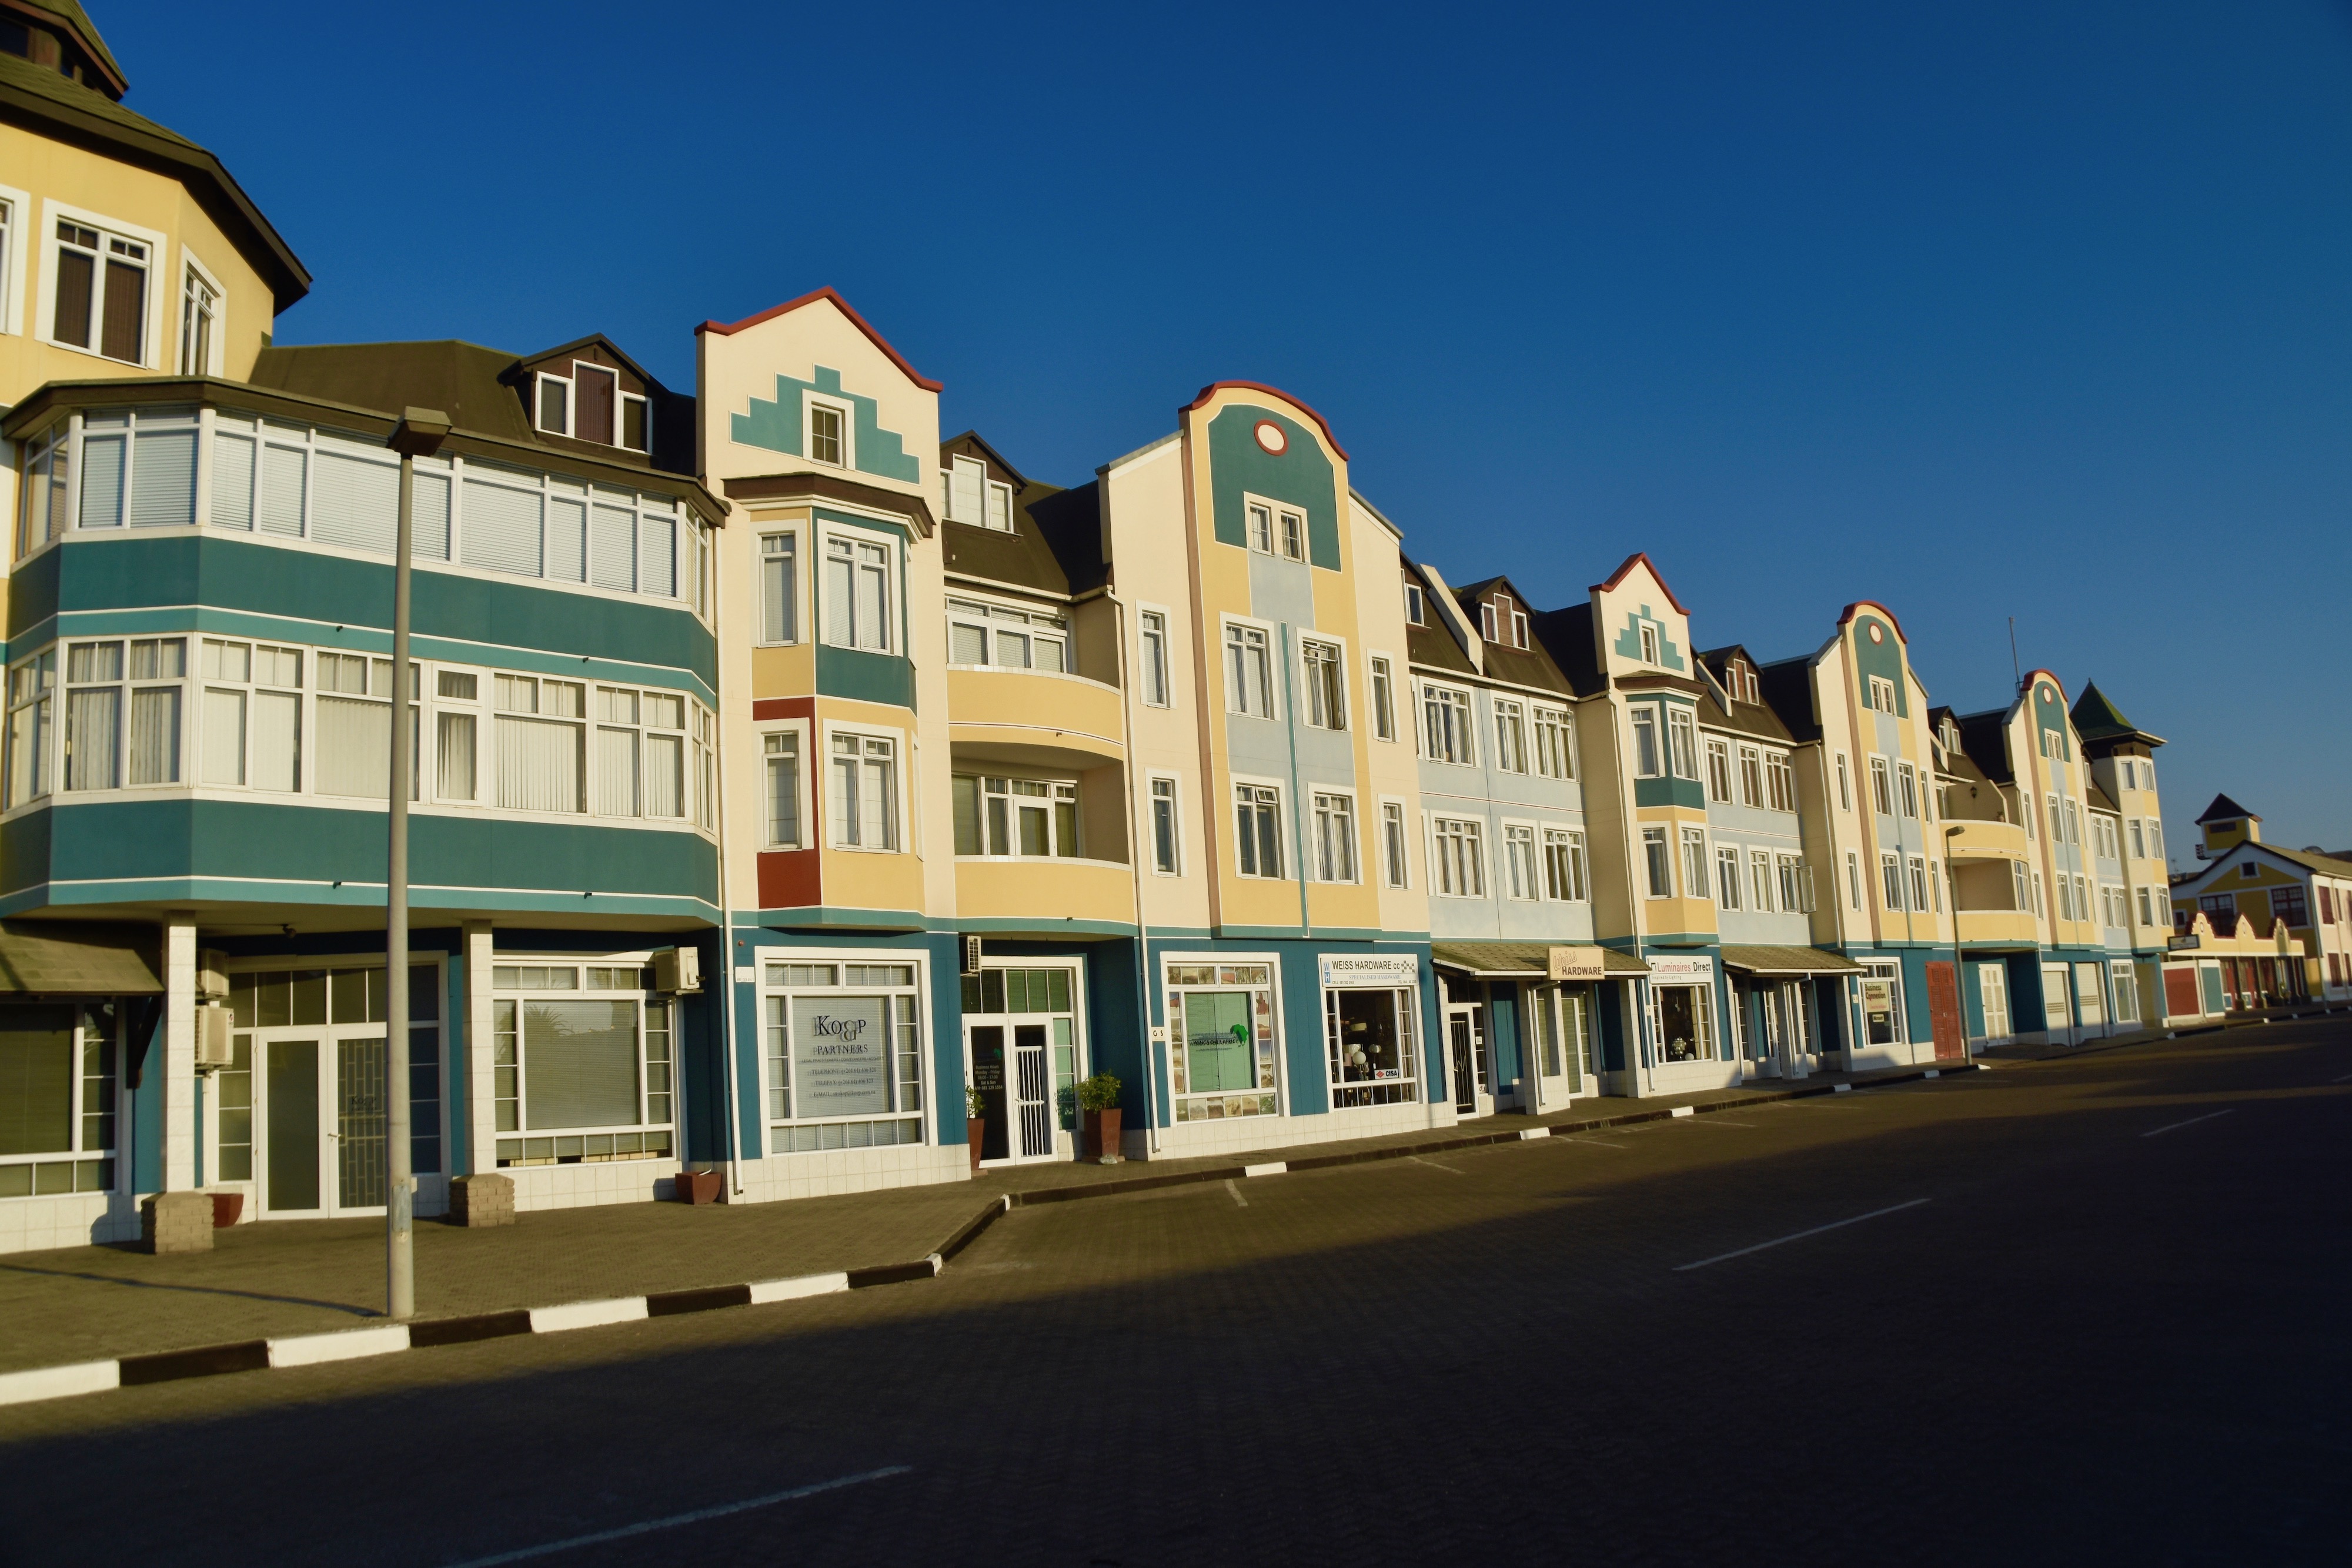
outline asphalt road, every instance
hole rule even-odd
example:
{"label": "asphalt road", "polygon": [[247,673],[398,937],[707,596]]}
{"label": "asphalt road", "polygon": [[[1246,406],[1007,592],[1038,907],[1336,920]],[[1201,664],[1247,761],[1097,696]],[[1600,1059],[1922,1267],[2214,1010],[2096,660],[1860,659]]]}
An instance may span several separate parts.
{"label": "asphalt road", "polygon": [[0,1411],[0,1561],[610,1564],[1404,1563],[2341,1563],[2351,1559],[2352,1024],[2326,1019],[1529,1145],[1013,1212],[938,1281],[768,1307],[148,1388]]}

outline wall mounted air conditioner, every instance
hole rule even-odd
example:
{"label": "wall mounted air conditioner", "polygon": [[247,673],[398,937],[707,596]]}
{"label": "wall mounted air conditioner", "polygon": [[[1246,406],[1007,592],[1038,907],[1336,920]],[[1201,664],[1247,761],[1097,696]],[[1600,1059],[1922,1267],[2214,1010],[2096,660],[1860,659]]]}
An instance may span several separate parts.
{"label": "wall mounted air conditioner", "polygon": [[194,1065],[199,1069],[220,1068],[231,1065],[234,1060],[232,1011],[225,1005],[212,1002],[194,1009]]}
{"label": "wall mounted air conditioner", "polygon": [[656,990],[672,994],[698,993],[701,988],[698,948],[680,947],[656,953],[653,956]]}

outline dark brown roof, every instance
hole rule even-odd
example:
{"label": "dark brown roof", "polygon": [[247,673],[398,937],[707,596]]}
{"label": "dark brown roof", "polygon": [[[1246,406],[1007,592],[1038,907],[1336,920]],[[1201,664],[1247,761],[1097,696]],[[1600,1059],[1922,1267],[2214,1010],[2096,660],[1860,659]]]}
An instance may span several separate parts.
{"label": "dark brown roof", "polygon": [[1990,782],[2003,786],[2014,785],[2016,775],[2007,745],[2007,710],[1993,709],[1972,715],[1955,716],[1960,731],[1963,750]]}
{"label": "dark brown roof", "polygon": [[2258,815],[2236,802],[2225,793],[2218,793],[2212,801],[2196,821],[2200,825],[2209,822],[2240,819],[2261,820]]}
{"label": "dark brown roof", "polygon": [[0,4],[0,12],[13,11],[31,21],[52,26],[62,26],[97,66],[110,77],[110,98],[118,98],[128,89],[128,81],[118,61],[83,7],[74,0],[6,0]]}
{"label": "dark brown roof", "polygon": [[1543,646],[1566,681],[1569,690],[1580,696],[1591,696],[1609,690],[1609,680],[1601,669],[1595,646],[1591,602],[1587,601],[1530,617],[1534,638]]}
{"label": "dark brown roof", "polygon": [[1425,624],[1407,623],[1408,659],[1411,664],[1466,674],[1477,673],[1467,653],[1435,607],[1436,591],[1428,577],[1412,560],[1400,556],[1401,569],[1406,579],[1420,586],[1424,601]]}
{"label": "dark brown roof", "polygon": [[1735,656],[1758,673],[1759,693],[1762,686],[1762,666],[1742,644],[1732,644],[1697,653],[1697,660],[1712,677],[1708,700],[1701,706],[1698,716],[1701,726],[1783,743],[1794,743],[1795,737],[1768,702],[1748,702],[1743,695],[1730,693],[1725,671]]}
{"label": "dark brown roof", "polygon": [[124,108],[100,93],[21,57],[0,53],[0,120],[182,181],[193,198],[271,288],[276,312],[283,312],[308,293],[312,278],[285,241],[214,155],[185,138]]}
{"label": "dark brown roof", "polygon": [[1792,742],[1802,744],[1821,740],[1822,732],[1814,707],[1811,659],[1802,655],[1760,665],[1758,669],[1759,685],[1765,703],[1781,723]]}

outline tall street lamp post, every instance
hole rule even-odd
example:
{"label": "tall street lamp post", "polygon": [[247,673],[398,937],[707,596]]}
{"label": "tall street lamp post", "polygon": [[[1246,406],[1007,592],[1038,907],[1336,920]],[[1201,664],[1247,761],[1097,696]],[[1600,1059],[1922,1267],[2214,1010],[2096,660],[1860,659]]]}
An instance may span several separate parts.
{"label": "tall street lamp post", "polygon": [[387,1311],[395,1322],[411,1319],[415,1311],[412,1146],[411,1143],[408,836],[415,693],[411,690],[410,639],[415,458],[435,454],[452,428],[445,413],[407,407],[387,442],[400,455],[396,528],[394,619],[394,700],[391,706],[387,901]]}

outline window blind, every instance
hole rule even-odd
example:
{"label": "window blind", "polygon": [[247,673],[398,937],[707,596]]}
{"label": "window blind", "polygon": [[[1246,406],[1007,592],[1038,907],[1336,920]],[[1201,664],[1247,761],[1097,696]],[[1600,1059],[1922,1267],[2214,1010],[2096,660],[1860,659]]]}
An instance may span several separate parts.
{"label": "window blind", "polygon": [[641,591],[665,598],[676,598],[677,525],[673,519],[648,516],[642,520],[640,538],[642,568],[640,577]]}
{"label": "window blind", "polygon": [[181,691],[177,686],[133,690],[130,717],[128,783],[133,786],[179,782],[179,745]]}
{"label": "window blind", "polygon": [[499,805],[506,809],[571,812],[580,811],[583,737],[579,726],[503,715],[499,716]]}
{"label": "window blind", "polygon": [[85,433],[82,445],[84,472],[80,497],[79,526],[86,528],[115,527],[121,525],[122,498],[127,456],[127,433],[116,432],[99,434]]}
{"label": "window blind", "polygon": [[436,793],[443,800],[471,800],[476,797],[476,715],[444,710],[436,715]]}
{"label": "window blind", "polygon": [[151,431],[142,429],[135,437],[129,521],[134,527],[194,526],[197,432],[194,428]]}
{"label": "window blind", "polygon": [[117,757],[121,696],[119,687],[69,692],[68,707],[66,789],[107,789],[115,787],[119,776]]}
{"label": "window blind", "polygon": [[8,1008],[0,1020],[0,1155],[64,1152],[71,1149],[72,1040],[71,1011],[62,1007]]}
{"label": "window blind", "polygon": [[634,513],[625,508],[598,503],[593,509],[591,551],[593,585],[616,591],[634,591],[636,585],[636,552]]}
{"label": "window blind", "polygon": [[601,727],[596,730],[595,810],[599,815],[635,817],[638,810],[638,736],[635,730]]}
{"label": "window blind", "polygon": [[323,449],[317,455],[316,494],[320,506],[311,536],[323,542],[385,553],[393,551],[396,542],[398,473],[396,465],[361,458],[350,454]]}
{"label": "window blind", "polygon": [[259,789],[292,792],[299,788],[300,738],[300,696],[291,692],[257,692],[253,700],[250,768],[252,785]]}
{"label": "window blind", "polygon": [[478,480],[469,473],[464,486],[463,503],[462,557],[464,564],[530,576],[540,576],[542,559],[541,495]]}
{"label": "window blind", "polygon": [[212,456],[213,470],[210,522],[212,527],[247,530],[253,528],[253,487],[256,444],[251,438],[221,433],[215,435]]}
{"label": "window blind", "polygon": [[202,717],[204,761],[201,775],[205,784],[244,785],[247,695],[241,691],[206,688],[204,694]]}
{"label": "window blind", "polygon": [[309,455],[306,451],[264,443],[257,508],[259,530],[287,537],[300,537],[303,531],[304,500],[307,484]]}
{"label": "window blind", "polygon": [[387,705],[353,698],[321,695],[317,700],[320,747],[316,786],[321,794],[377,799],[386,798],[390,762],[390,737],[387,726]]}
{"label": "window blind", "polygon": [[642,770],[643,814],[649,817],[675,818],[683,815],[683,737],[656,734],[645,736]]}
{"label": "window blind", "polygon": [[415,558],[446,560],[449,558],[449,518],[450,476],[445,474],[433,474],[419,470],[414,475],[412,533],[412,549]]}
{"label": "window blind", "polygon": [[585,581],[586,549],[586,501],[580,497],[557,496],[548,500],[546,554],[546,575],[549,579],[568,581]]}

